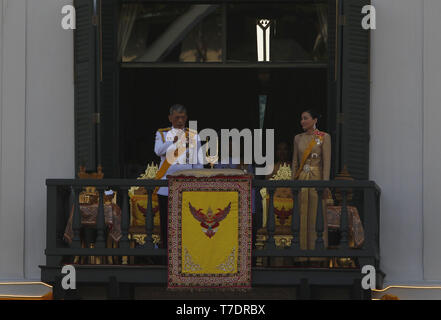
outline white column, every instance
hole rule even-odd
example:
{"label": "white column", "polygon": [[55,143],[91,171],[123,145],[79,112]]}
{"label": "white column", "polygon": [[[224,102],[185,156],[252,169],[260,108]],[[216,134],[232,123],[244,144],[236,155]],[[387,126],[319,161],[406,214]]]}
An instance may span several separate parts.
{"label": "white column", "polygon": [[25,243],[25,278],[32,280],[40,279],[40,270],[38,266],[45,264],[46,232],[46,191],[45,180],[49,178],[75,178],[74,165],[74,113],[73,30],[64,30],[61,25],[62,16],[61,12],[63,5],[72,4],[73,0],[28,0],[27,17],[27,55],[26,60],[27,70],[26,115],[26,156]]}
{"label": "white column", "polygon": [[423,30],[423,0],[374,0],[377,16],[377,29],[372,31],[372,56],[371,127],[370,169],[371,177],[382,188],[381,201],[380,236],[381,266],[386,275],[386,282],[399,283],[421,282],[423,278],[422,207],[422,180],[423,170],[422,155],[423,145],[422,128],[423,72],[422,68]]}
{"label": "white column", "polygon": [[424,116],[423,165],[423,188],[424,222],[424,279],[441,281],[441,161],[441,31],[441,1],[437,0],[424,0],[424,107],[423,112]]}
{"label": "white column", "polygon": [[0,279],[24,279],[24,229],[25,171],[25,132],[26,88],[26,0],[0,0],[1,11],[0,56],[1,89],[0,100]]}

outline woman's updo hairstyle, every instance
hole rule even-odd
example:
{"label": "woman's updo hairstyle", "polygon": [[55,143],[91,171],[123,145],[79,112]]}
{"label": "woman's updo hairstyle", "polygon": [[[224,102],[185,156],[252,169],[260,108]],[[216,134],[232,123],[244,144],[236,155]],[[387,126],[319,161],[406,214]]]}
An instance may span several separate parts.
{"label": "woman's updo hairstyle", "polygon": [[308,110],[304,110],[303,113],[305,113],[305,112],[310,114],[312,118],[313,119],[317,119],[317,124],[318,124],[322,116],[319,113],[312,109],[306,109]]}

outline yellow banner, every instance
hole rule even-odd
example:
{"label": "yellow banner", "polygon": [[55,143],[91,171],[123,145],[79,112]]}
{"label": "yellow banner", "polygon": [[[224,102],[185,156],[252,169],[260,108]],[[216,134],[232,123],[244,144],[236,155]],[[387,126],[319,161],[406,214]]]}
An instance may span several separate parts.
{"label": "yellow banner", "polygon": [[[292,216],[292,211],[294,203],[293,198],[285,198],[274,196],[274,206],[275,226],[291,226]],[[263,208],[264,212],[263,221],[263,227],[267,226],[267,219],[269,212],[269,195],[263,200]]]}
{"label": "yellow banner", "polygon": [[229,274],[238,272],[239,223],[238,206],[239,197],[238,192],[220,191],[187,191],[182,193],[182,273],[201,274]]}
{"label": "yellow banner", "polygon": [[280,225],[281,226],[291,226],[292,214],[293,204],[293,200],[290,198],[284,198],[274,197],[274,210],[276,226]]}
{"label": "yellow banner", "polygon": [[[147,200],[148,196],[146,195],[130,195],[131,211],[131,226],[145,226],[145,220],[147,204]],[[158,203],[157,196],[153,196],[152,201],[152,207],[154,215],[154,226],[160,226],[159,204]]]}

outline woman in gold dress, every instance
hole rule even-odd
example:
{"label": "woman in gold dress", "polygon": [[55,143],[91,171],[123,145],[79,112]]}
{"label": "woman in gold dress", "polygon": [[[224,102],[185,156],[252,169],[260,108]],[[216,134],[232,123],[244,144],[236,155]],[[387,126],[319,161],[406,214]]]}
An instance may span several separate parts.
{"label": "woman in gold dress", "polygon": [[[295,136],[294,141],[294,149],[292,167],[293,176],[294,180],[329,180],[330,176],[331,150],[331,139],[329,134],[318,130],[317,125],[320,116],[312,110],[307,110],[302,113],[301,118],[301,126],[305,132]],[[302,250],[310,250],[315,249],[315,242],[317,237],[316,228],[316,224],[318,197],[317,191],[313,188],[302,188],[299,195],[300,213],[300,246]],[[325,202],[323,200],[323,212],[324,228],[323,237],[325,249],[328,245],[326,212]],[[329,191],[327,189],[323,194],[323,199],[326,199]]]}

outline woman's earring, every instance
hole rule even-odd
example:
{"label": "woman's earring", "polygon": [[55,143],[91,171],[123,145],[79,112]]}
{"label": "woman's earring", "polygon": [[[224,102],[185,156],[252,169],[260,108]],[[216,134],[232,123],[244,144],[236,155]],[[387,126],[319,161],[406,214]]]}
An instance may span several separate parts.
{"label": "woman's earring", "polygon": [[315,131],[317,128],[315,123],[313,128],[314,128]]}

